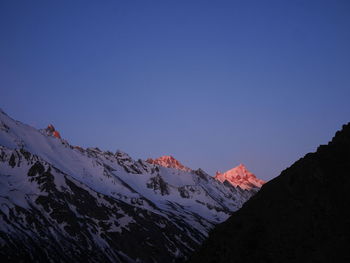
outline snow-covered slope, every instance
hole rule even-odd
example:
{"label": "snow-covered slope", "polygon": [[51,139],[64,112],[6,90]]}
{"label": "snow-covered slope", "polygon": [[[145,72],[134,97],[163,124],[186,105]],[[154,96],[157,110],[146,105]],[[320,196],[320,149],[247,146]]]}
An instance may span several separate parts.
{"label": "snow-covered slope", "polygon": [[265,181],[259,179],[253,174],[242,164],[240,164],[240,165],[224,173],[217,172],[215,178],[216,179],[222,182],[226,181],[236,187],[239,187],[246,190],[250,190],[255,188],[260,189],[265,182]]}
{"label": "snow-covered slope", "polygon": [[134,160],[124,152],[104,152],[95,147],[86,149],[72,146],[66,141],[54,135],[52,129],[39,130],[14,120],[0,110],[0,235],[1,257],[7,260],[18,260],[29,258],[40,261],[56,261],[60,259],[65,262],[79,261],[96,262],[177,262],[185,260],[201,243],[215,224],[222,222],[256,192],[234,187],[226,182],[222,183],[207,174],[201,169],[195,170],[176,167],[170,168],[140,160]]}

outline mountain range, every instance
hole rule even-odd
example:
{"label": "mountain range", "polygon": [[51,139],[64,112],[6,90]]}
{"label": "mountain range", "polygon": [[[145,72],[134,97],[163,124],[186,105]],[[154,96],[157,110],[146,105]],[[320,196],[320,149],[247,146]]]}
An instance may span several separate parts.
{"label": "mountain range", "polygon": [[0,258],[2,262],[159,262],[183,262],[201,245],[215,225],[224,221],[258,191],[264,182],[256,178],[242,165],[226,173],[212,177],[201,169],[190,169],[171,156],[164,156],[156,159],[134,160],[126,153],[119,151],[113,152],[103,151],[98,148],[84,148],[71,145],[51,124],[45,129],[38,130],[11,118],[0,109]]}

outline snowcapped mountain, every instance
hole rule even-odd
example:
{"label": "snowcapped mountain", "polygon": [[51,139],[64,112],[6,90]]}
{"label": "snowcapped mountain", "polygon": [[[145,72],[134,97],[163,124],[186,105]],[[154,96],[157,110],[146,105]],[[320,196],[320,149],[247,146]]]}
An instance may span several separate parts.
{"label": "snowcapped mountain", "polygon": [[71,145],[61,137],[52,125],[45,129],[39,130],[12,119],[0,110],[0,258],[5,263],[11,261],[68,262],[183,262],[204,240],[213,226],[225,220],[256,192],[256,189],[246,190],[215,179],[200,169],[193,170],[184,166],[172,157],[162,157],[153,161],[134,160],[125,153],[118,151],[114,153],[96,148],[83,148]]}
{"label": "snowcapped mountain", "polygon": [[215,179],[220,180],[218,181],[224,182],[226,181],[233,185],[233,186],[243,188],[241,189],[250,190],[256,188],[260,189],[265,182],[264,180],[258,179],[255,175],[248,171],[248,169],[242,164],[240,164],[240,165],[224,173],[217,172],[215,176]]}
{"label": "snowcapped mountain", "polygon": [[173,168],[184,171],[188,172],[192,171],[191,169],[187,167],[182,164],[172,156],[163,156],[156,159],[154,159],[150,158],[145,161],[152,164],[158,165],[169,168]]}

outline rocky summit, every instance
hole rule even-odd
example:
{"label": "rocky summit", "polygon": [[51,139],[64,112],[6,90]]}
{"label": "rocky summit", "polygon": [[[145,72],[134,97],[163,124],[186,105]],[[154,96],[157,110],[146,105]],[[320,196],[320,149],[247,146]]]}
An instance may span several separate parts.
{"label": "rocky summit", "polygon": [[177,160],[172,156],[162,156],[156,159],[154,159],[150,158],[145,161],[152,164],[154,164],[159,165],[164,167],[177,169],[180,170],[189,172],[192,171],[191,169],[185,166]]}
{"label": "rocky summit", "polygon": [[256,189],[260,189],[265,182],[265,181],[259,179],[253,174],[242,164],[240,164],[240,165],[224,173],[217,172],[215,176],[215,179],[220,180],[218,181],[224,182],[226,181],[236,187],[239,187],[243,189],[250,190],[256,188]]}

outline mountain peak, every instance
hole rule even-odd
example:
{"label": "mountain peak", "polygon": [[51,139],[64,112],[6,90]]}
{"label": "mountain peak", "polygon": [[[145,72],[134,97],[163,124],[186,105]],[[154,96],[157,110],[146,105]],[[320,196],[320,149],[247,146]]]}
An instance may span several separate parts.
{"label": "mountain peak", "polygon": [[164,155],[166,156],[162,156],[156,159],[149,158],[145,161],[149,163],[158,165],[169,168],[174,168],[180,170],[186,171],[188,172],[192,171],[191,169],[187,167],[182,164],[172,156],[170,155]]}
{"label": "mountain peak", "polygon": [[48,135],[53,136],[57,138],[61,139],[60,133],[56,130],[52,124],[49,124],[47,128],[45,130],[47,134]]}
{"label": "mountain peak", "polygon": [[253,188],[261,188],[261,186],[266,182],[260,179],[259,179],[252,173],[246,168],[244,164],[239,164],[239,165],[223,173],[217,172],[216,171],[215,179],[216,179],[222,182],[227,181],[236,187],[239,186],[240,188],[249,190]]}

